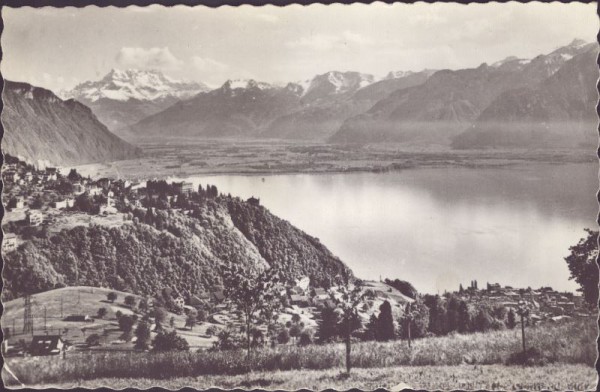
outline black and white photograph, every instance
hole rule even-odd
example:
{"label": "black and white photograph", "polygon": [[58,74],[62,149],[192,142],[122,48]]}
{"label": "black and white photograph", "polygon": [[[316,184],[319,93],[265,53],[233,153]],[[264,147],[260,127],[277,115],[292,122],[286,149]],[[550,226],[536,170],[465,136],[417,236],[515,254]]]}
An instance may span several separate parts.
{"label": "black and white photograph", "polygon": [[2,383],[8,389],[85,388],[296,390],[469,390],[588,391],[597,389],[599,275],[598,268],[598,31],[597,3],[375,3],[207,6],[195,5],[1,7],[2,142]]}

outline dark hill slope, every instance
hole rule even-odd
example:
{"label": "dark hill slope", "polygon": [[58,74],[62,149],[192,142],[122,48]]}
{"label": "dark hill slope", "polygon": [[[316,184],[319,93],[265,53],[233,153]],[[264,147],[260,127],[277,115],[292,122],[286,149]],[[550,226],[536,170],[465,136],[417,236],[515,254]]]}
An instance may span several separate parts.
{"label": "dark hill slope", "polygon": [[239,264],[250,270],[270,265],[280,266],[290,280],[306,274],[316,286],[327,285],[337,274],[351,274],[348,268],[315,239],[275,216],[262,207],[254,206],[236,199],[223,198],[217,201],[209,200],[190,216],[174,211],[157,210],[153,213],[136,209],[134,221],[119,228],[109,228],[98,226],[78,227],[44,238],[33,239],[15,251],[5,255],[3,296],[5,300],[26,294],[47,290],[59,285],[80,285],[101,286],[146,295],[154,295],[166,286],[175,289],[182,294],[210,290],[213,285],[221,283],[220,268],[229,263]]}
{"label": "dark hill slope", "polygon": [[5,81],[3,96],[4,107],[2,114],[2,121],[4,128],[3,151],[32,163],[44,162],[54,165],[65,165],[112,161],[132,158],[140,155],[141,151],[110,132],[96,117],[88,107],[74,100],[62,100],[48,90],[17,82]]}

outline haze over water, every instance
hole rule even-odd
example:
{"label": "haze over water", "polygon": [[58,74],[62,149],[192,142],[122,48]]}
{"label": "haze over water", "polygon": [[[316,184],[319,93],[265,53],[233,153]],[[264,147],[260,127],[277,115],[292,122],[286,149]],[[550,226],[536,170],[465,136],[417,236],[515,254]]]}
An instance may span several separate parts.
{"label": "haze over water", "polygon": [[493,282],[520,287],[549,285],[558,290],[575,290],[578,286],[568,279],[569,273],[563,258],[569,253],[568,249],[584,236],[583,228],[596,228],[595,219],[598,209],[595,197],[598,180],[596,166],[591,164],[528,164],[516,167],[474,169],[466,168],[438,168],[414,169],[391,173],[301,174],[264,176],[242,176],[236,175],[191,177],[187,179],[197,185],[215,184],[221,192],[244,198],[255,196],[273,213],[319,239],[335,254],[351,267],[357,276],[365,279],[398,278],[410,281],[419,291],[433,293],[456,290],[460,282],[467,286],[472,279],[477,279],[480,287]]}

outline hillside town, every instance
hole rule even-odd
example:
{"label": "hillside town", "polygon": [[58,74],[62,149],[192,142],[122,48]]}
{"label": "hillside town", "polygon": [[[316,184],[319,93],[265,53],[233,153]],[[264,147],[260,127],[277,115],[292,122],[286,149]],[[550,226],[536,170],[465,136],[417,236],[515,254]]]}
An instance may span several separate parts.
{"label": "hillside town", "polygon": [[530,311],[530,318],[532,322],[549,321],[558,321],[576,317],[585,317],[592,314],[582,295],[569,292],[559,292],[549,287],[541,287],[537,289],[527,288],[515,288],[511,286],[502,286],[498,283],[487,283],[485,288],[479,289],[476,280],[473,280],[465,290],[461,284],[458,292],[454,293],[461,299],[476,305],[484,304],[494,307],[500,306],[509,309],[517,309],[520,303],[525,303]]}
{"label": "hillside town", "polygon": [[2,246],[4,252],[11,252],[25,240],[34,236],[81,224],[119,225],[131,218],[131,211],[140,208],[179,209],[188,214],[197,206],[199,198],[216,197],[218,193],[216,187],[193,189],[193,184],[186,182],[168,184],[163,181],[149,181],[145,184],[126,180],[103,178],[95,180],[83,177],[73,170],[65,176],[55,167],[36,168],[8,155],[2,173],[5,186],[4,195],[6,213],[4,217],[5,239]]}

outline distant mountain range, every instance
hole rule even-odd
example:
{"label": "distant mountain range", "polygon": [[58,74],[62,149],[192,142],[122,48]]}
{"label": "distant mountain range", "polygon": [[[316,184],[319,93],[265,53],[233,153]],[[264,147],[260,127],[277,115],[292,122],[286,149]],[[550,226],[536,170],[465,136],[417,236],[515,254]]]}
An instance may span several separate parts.
{"label": "distant mountain range", "polygon": [[109,161],[136,157],[140,155],[141,151],[110,132],[96,117],[88,107],[72,99],[62,100],[50,91],[24,83],[5,81],[3,93],[4,107],[2,113],[2,121],[4,128],[2,147],[4,152],[20,158],[31,163],[42,165],[67,165]]}
{"label": "distant mountain range", "polygon": [[64,98],[73,98],[90,107],[99,119],[112,131],[118,134],[125,131],[127,127],[149,116],[165,109],[182,99],[186,99],[209,89],[206,85],[196,82],[185,82],[172,79],[155,70],[135,70],[131,69],[122,71],[113,69],[99,81],[88,81],[80,84],[70,91],[63,91],[58,94]]}
{"label": "distant mountain range", "polygon": [[[451,145],[455,148],[519,147],[554,147],[579,145],[595,138],[595,132],[590,131],[589,123],[595,121],[595,81],[598,75],[596,63],[597,45],[575,40],[568,45],[532,59],[509,57],[501,61],[471,69],[412,72],[391,72],[380,80],[370,75],[353,72],[329,72],[307,81],[278,86],[252,81],[229,81],[216,90],[203,92],[188,100],[182,101],[131,126],[128,131],[132,139],[166,136],[270,138],[338,143],[367,143],[400,142]],[[530,101],[543,94],[545,110],[552,112],[547,119],[536,112],[535,105],[521,106],[523,100]]]}
{"label": "distant mountain range", "polygon": [[554,73],[540,83],[508,90],[498,96],[481,113],[471,128],[454,139],[452,144],[457,148],[482,148],[490,146],[503,147],[554,147],[558,146],[575,147],[582,145],[595,145],[597,141],[596,127],[598,121],[595,108],[598,100],[596,85],[598,74],[596,66],[597,50],[589,50],[573,57],[565,56],[566,62]]}
{"label": "distant mountain range", "polygon": [[161,136],[167,128],[171,136],[276,138],[285,139],[300,139],[316,141],[325,141],[337,131],[345,119],[367,110],[380,99],[384,98],[389,92],[423,83],[432,72],[428,71],[403,75],[397,79],[394,75],[376,82],[375,76],[353,72],[340,72],[332,71],[315,77],[310,81],[290,83],[284,86],[276,86],[252,80],[242,81],[227,81],[219,88],[209,92],[200,93],[191,99],[179,102],[165,110],[147,118],[130,127],[130,134],[136,137]]}
{"label": "distant mountain range", "polygon": [[[465,148],[498,147],[513,144],[523,146],[518,143],[508,143],[501,141],[502,137],[492,138],[475,136],[482,132],[491,132],[492,128],[483,124],[492,123],[496,132],[518,132],[513,127],[518,123],[522,126],[537,117],[531,113],[534,107],[513,105],[508,114],[501,111],[497,105],[508,106],[507,100],[521,89],[531,89],[548,94],[547,98],[569,97],[579,102],[586,101],[588,105],[577,110],[587,112],[587,117],[595,116],[595,104],[589,105],[589,88],[594,89],[598,73],[596,62],[597,48],[595,44],[585,44],[578,40],[547,55],[541,55],[531,60],[517,59],[512,57],[492,65],[483,64],[477,68],[453,71],[443,70],[435,73],[422,84],[414,87],[397,90],[378,102],[366,112],[347,119],[330,141],[344,143],[401,142],[423,142],[449,144],[456,138],[455,147]],[[571,113],[572,108],[568,104],[551,118],[558,131],[561,123],[574,120],[578,116]],[[581,88],[581,83],[569,83],[581,77],[590,83],[587,88]],[[561,84],[553,90],[542,86]],[[561,134],[569,136],[568,129],[563,129]],[[588,132],[595,137],[592,127]],[[537,146],[534,141],[527,146]]]}
{"label": "distant mountain range", "polygon": [[[90,107],[97,118],[116,134],[133,143],[149,138],[166,139],[176,137],[302,140],[342,144],[401,143],[451,146],[458,149],[527,147],[535,148],[572,147],[595,142],[597,65],[595,59],[598,52],[598,45],[575,41],[550,53],[530,59],[511,57],[488,65],[484,63],[477,68],[456,70],[392,71],[382,78],[356,72],[328,72],[305,81],[277,85],[251,80],[229,80],[213,91],[202,83],[176,81],[156,71],[113,70],[99,81],[82,83],[61,96],[71,97]],[[11,116],[5,144],[16,150],[14,155],[36,156],[33,152],[23,155],[25,151],[43,148],[15,144],[19,136],[10,134],[20,120]],[[80,149],[75,152],[46,152],[62,162],[100,159],[101,151],[84,158],[78,156]],[[8,88],[16,105],[26,102]],[[74,101],[61,101],[63,106],[75,107]],[[39,123],[39,119],[28,118],[25,122]],[[55,123],[63,120],[58,117],[51,117]],[[10,98],[7,106],[10,114]]]}

